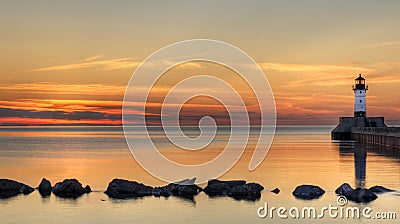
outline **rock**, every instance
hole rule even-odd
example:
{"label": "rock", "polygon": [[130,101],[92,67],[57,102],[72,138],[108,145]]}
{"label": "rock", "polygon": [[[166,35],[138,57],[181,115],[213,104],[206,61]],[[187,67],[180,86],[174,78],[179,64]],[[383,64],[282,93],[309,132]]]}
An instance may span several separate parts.
{"label": "rock", "polygon": [[280,193],[280,189],[276,188],[275,189],[270,192],[272,192],[276,194],[279,194]]}
{"label": "rock", "polygon": [[296,188],[292,194],[297,198],[308,200],[315,199],[321,197],[325,192],[324,190],[317,186],[311,185],[302,185],[297,187]]}
{"label": "rock", "polygon": [[381,193],[394,192],[394,190],[386,188],[382,186],[380,186],[376,185],[378,186],[374,186],[370,188],[369,189],[369,190],[375,193]]}
{"label": "rock", "polygon": [[0,198],[6,198],[18,195],[18,194],[22,193],[26,195],[29,194],[34,191],[34,188],[31,187],[27,185],[13,180],[5,179],[0,179]]}
{"label": "rock", "polygon": [[378,198],[378,196],[374,193],[368,189],[360,188],[358,188],[354,190],[351,195],[347,196],[346,195],[347,199],[348,199],[358,203],[365,202],[369,202],[374,200]]}
{"label": "rock", "polygon": [[89,193],[92,192],[91,187],[88,185],[86,185],[84,189],[85,191],[85,193]]}
{"label": "rock", "polygon": [[228,195],[236,199],[241,200],[256,200],[260,198],[261,196],[261,191],[265,188],[259,184],[255,183],[247,183],[247,184],[235,186],[230,189]]}
{"label": "rock", "polygon": [[108,195],[111,198],[123,199],[130,198],[140,197],[153,195],[153,187],[147,186],[137,182],[119,179],[113,179],[109,184],[107,189],[104,193]]}
{"label": "rock", "polygon": [[245,185],[246,183],[246,181],[242,180],[222,181],[214,179],[215,180],[210,180],[209,179],[208,184],[204,190],[205,193],[210,196],[219,196],[228,195],[231,188],[235,187],[236,186]]}
{"label": "rock", "polygon": [[25,194],[23,195],[27,195],[33,192],[34,190],[35,189],[27,185],[23,185],[19,190],[19,192]]}
{"label": "rock", "polygon": [[50,196],[52,189],[52,187],[50,181],[44,178],[43,178],[40,183],[38,187],[38,190],[39,192],[43,197]]}
{"label": "rock", "polygon": [[65,198],[77,198],[86,193],[87,193],[80,182],[78,180],[74,179],[67,179],[61,182],[57,183],[56,183],[52,190],[53,193],[57,196]]}
{"label": "rock", "polygon": [[118,199],[141,197],[146,196],[150,196],[152,195],[158,197],[162,196],[164,197],[168,197],[172,195],[192,199],[194,195],[197,195],[202,189],[198,186],[194,184],[189,185],[176,183],[171,183],[165,186],[157,187],[152,187],[141,184],[134,181],[123,180],[119,179],[114,179],[109,185],[105,193],[112,198],[120,198]]}
{"label": "rock", "polygon": [[175,196],[184,196],[182,197],[189,196],[193,196],[198,194],[198,193],[203,190],[198,186],[196,185],[173,185],[172,188],[172,194]]}
{"label": "rock", "polygon": [[335,190],[335,193],[339,195],[342,195],[348,197],[345,195],[351,195],[354,190],[348,183],[344,183]]}
{"label": "rock", "polygon": [[157,197],[163,196],[164,197],[168,197],[172,195],[172,193],[170,187],[167,185],[168,186],[158,187],[153,188],[152,194]]}
{"label": "rock", "polygon": [[377,199],[377,195],[372,191],[368,189],[361,188],[353,189],[348,183],[344,183],[335,190],[335,192],[336,194],[345,196],[347,199],[358,203],[365,202],[369,202],[374,200]]}
{"label": "rock", "polygon": [[208,184],[204,190],[205,193],[210,196],[228,196],[238,200],[258,200],[261,196],[261,191],[265,188],[257,183],[246,183],[246,181],[242,180],[223,181],[217,180],[209,180]]}
{"label": "rock", "polygon": [[194,184],[189,185],[183,184],[179,184],[179,181],[177,185],[177,183],[171,183],[165,186],[153,188],[153,195],[157,197],[161,196],[168,197],[172,195],[174,196],[178,196],[191,199],[200,192],[202,191],[202,188]]}
{"label": "rock", "polygon": [[228,185],[230,189],[231,188],[237,186],[243,185],[247,183],[246,182],[245,180],[235,180],[223,181],[215,179],[211,180],[208,181],[208,186],[217,184],[222,183],[224,183]]}

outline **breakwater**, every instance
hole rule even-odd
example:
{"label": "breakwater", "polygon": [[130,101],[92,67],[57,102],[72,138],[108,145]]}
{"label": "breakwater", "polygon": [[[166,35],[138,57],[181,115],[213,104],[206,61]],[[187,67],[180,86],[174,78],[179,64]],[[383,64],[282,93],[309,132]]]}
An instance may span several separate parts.
{"label": "breakwater", "polygon": [[331,132],[331,140],[354,140],[360,142],[370,143],[375,144],[389,146],[400,147],[400,127],[387,127],[384,122],[384,117],[340,117],[338,126]]}
{"label": "breakwater", "polygon": [[380,145],[391,146],[400,147],[400,127],[379,127],[381,128],[375,127],[354,127],[352,128],[351,129],[351,138],[354,140],[361,142],[376,144]]}

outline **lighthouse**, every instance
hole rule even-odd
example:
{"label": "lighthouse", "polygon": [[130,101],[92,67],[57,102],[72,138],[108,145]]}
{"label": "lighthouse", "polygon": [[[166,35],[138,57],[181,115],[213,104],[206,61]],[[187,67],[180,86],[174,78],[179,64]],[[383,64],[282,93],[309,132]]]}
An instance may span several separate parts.
{"label": "lighthouse", "polygon": [[360,73],[358,77],[355,80],[355,85],[353,85],[353,89],[355,96],[354,113],[354,117],[366,117],[366,91],[368,90],[368,86],[365,83],[365,78],[362,77]]}
{"label": "lighthouse", "polygon": [[[382,136],[378,134],[377,135],[373,135],[368,134],[371,129],[363,129],[366,128],[387,128],[384,122],[384,117],[367,117],[366,112],[366,92],[368,89],[364,78],[360,74],[355,80],[355,84],[351,87],[355,94],[354,113],[353,117],[339,117],[339,123],[336,128],[332,130],[331,135],[332,140],[353,140],[371,142],[379,142],[383,139],[388,139],[386,138],[381,138]],[[392,144],[394,143],[386,142],[382,144],[394,145]]]}

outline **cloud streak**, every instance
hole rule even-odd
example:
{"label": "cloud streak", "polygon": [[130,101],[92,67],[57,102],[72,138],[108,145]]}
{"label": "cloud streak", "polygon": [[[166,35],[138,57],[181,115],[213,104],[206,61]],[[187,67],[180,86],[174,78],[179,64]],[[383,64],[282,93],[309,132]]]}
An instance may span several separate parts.
{"label": "cloud streak", "polygon": [[295,64],[273,63],[260,63],[259,65],[262,69],[269,70],[273,70],[281,72],[322,72],[343,71],[356,71],[369,72],[373,71],[372,69],[363,67],[355,66],[337,65],[315,64]]}
{"label": "cloud streak", "polygon": [[105,56],[103,55],[97,55],[85,59],[79,62],[75,63],[61,65],[51,66],[41,68],[33,69],[30,71],[37,72],[41,72],[46,71],[44,72],[53,71],[63,71],[83,69],[90,68],[98,68],[107,70],[124,69],[130,69],[135,67],[139,65],[140,63],[141,62],[134,61],[130,58],[127,57],[125,58],[110,59],[100,60],[97,59],[102,58]]}
{"label": "cloud streak", "polygon": [[400,46],[400,41],[387,41],[385,42],[384,42],[368,45],[365,47],[370,48],[380,47],[395,46]]}

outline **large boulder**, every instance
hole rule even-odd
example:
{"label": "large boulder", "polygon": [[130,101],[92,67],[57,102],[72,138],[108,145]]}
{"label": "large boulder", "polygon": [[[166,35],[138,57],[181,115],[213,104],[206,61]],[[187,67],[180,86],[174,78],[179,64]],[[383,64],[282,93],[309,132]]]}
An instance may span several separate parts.
{"label": "large boulder", "polygon": [[0,198],[6,198],[10,197],[15,196],[21,193],[26,195],[29,194],[34,191],[34,188],[31,187],[27,185],[13,180],[5,179],[0,179]]}
{"label": "large boulder", "polygon": [[44,197],[50,196],[52,189],[52,187],[50,181],[45,178],[43,178],[40,183],[38,187],[38,190],[40,194]]}
{"label": "large boulder", "polygon": [[377,194],[382,193],[393,192],[394,190],[386,188],[385,187],[376,185],[377,186],[374,186],[368,189],[371,191],[375,193],[379,193]]}
{"label": "large boulder", "polygon": [[88,193],[83,187],[81,183],[78,180],[74,179],[67,179],[61,182],[57,183],[56,183],[52,190],[53,193],[57,196],[65,198],[77,198],[86,193]]}
{"label": "large boulder", "polygon": [[344,183],[335,190],[335,192],[336,194],[344,196],[349,200],[359,203],[365,202],[369,202],[374,200],[378,198],[376,194],[372,191],[369,189],[361,188],[353,189],[348,183]]}
{"label": "large boulder", "polygon": [[310,185],[300,185],[302,186],[297,186],[295,190],[291,193],[297,198],[303,199],[307,200],[310,200],[318,198],[322,196],[325,192],[323,189],[318,186]]}
{"label": "large boulder", "polygon": [[220,181],[222,180],[209,180],[207,185],[203,190],[207,195],[212,196],[228,196],[238,200],[258,200],[261,196],[261,191],[265,188],[257,183],[246,183],[246,181],[242,180]]}
{"label": "large boulder", "polygon": [[123,199],[130,198],[149,196],[153,195],[153,187],[147,186],[143,184],[134,181],[130,181],[121,179],[113,179],[109,184],[106,191],[104,193],[106,194],[111,198]]}

